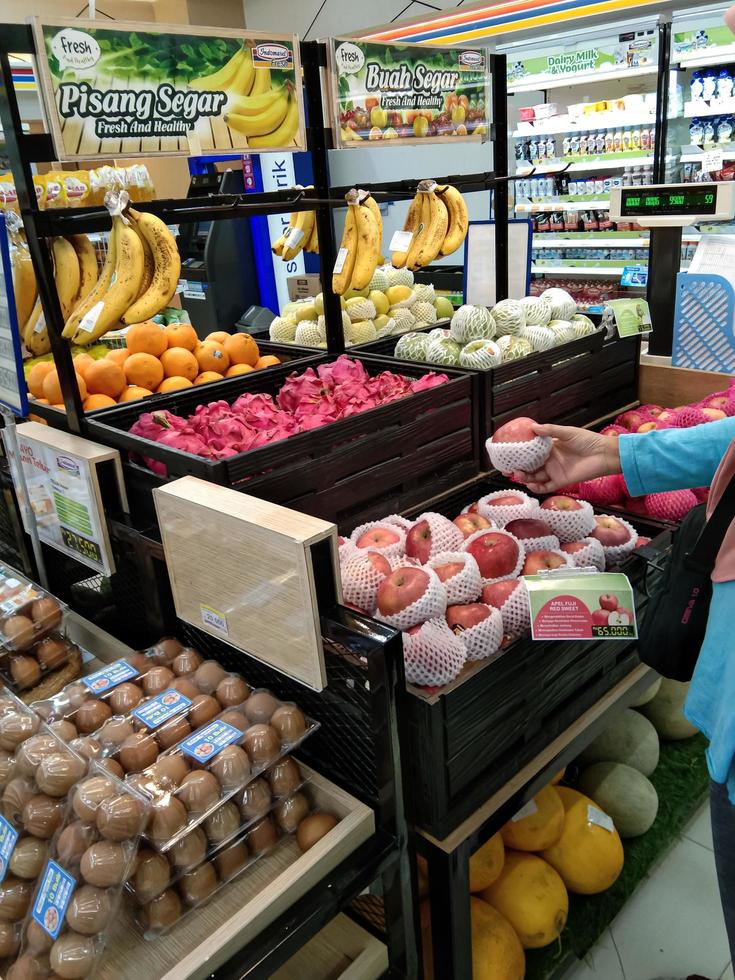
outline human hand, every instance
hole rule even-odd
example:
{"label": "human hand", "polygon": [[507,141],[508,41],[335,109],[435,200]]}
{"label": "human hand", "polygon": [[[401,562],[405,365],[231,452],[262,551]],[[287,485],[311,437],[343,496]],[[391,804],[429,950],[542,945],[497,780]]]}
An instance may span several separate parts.
{"label": "human hand", "polygon": [[536,435],[552,437],[553,441],[551,453],[541,468],[531,473],[517,472],[510,475],[513,480],[527,485],[532,492],[540,494],[551,493],[562,487],[607,475],[621,472],[617,438],[602,435],[587,429],[565,426],[534,424]]}

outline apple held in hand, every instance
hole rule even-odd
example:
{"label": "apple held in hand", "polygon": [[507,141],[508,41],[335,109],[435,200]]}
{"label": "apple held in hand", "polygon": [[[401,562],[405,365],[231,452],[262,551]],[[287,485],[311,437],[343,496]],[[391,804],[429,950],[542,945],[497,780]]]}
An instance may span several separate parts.
{"label": "apple held in hand", "polygon": [[519,417],[508,422],[498,428],[492,436],[492,443],[512,443],[527,442],[537,438],[536,434],[534,430],[535,422],[531,419],[527,417]]}
{"label": "apple held in hand", "polygon": [[627,544],[630,540],[631,536],[630,532],[626,526],[618,519],[610,515],[595,515],[595,528],[590,532],[590,536],[599,540],[603,547],[616,547]]}
{"label": "apple held in hand", "polygon": [[619,604],[618,598],[613,594],[604,594],[599,597],[599,604],[601,609],[605,609],[609,611],[612,611],[618,608]]}
{"label": "apple held in hand", "polygon": [[571,563],[563,553],[547,550],[538,550],[527,553],[521,575],[535,575],[544,570],[549,570],[567,566]]}
{"label": "apple held in hand", "polygon": [[479,530],[490,528],[493,526],[489,520],[477,512],[468,512],[458,516],[453,522],[459,529],[462,533],[465,539],[474,533]]}
{"label": "apple held in hand", "polygon": [[522,546],[513,536],[503,531],[491,529],[477,532],[465,541],[463,549],[475,558],[482,578],[485,582],[495,580],[514,577],[518,574],[522,561]]}
{"label": "apple held in hand", "polygon": [[510,473],[518,470],[528,472],[533,472],[541,467],[550,454],[553,440],[547,436],[536,435],[534,421],[526,417],[520,417],[512,420],[499,427],[490,439],[486,440],[485,446],[493,466],[504,473]]}

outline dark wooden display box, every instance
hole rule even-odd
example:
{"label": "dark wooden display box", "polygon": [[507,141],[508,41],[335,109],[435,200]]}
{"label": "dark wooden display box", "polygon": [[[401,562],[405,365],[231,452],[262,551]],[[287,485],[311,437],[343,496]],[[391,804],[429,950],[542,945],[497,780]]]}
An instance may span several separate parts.
{"label": "dark wooden display box", "polygon": [[[221,399],[232,403],[244,392],[276,394],[296,365],[286,364],[224,381],[174,392],[143,403],[130,403],[105,410],[87,420],[89,437],[122,450],[125,457],[124,470],[131,510],[138,520],[153,519],[152,488],[182,475],[192,475],[267,499],[351,527],[357,514],[378,517],[392,510],[405,510],[478,474],[477,404],[472,379],[466,372],[447,370],[449,382],[338,422],[220,461],[209,460],[130,434],[129,430],[144,410],[164,409],[188,417],[198,406]],[[164,462],[169,477],[161,477],[126,457],[130,453]],[[371,375],[398,366],[366,355],[350,355],[362,361]],[[432,370],[425,365],[401,365],[399,373],[417,378]],[[299,370],[335,360],[326,353],[300,360]]]}

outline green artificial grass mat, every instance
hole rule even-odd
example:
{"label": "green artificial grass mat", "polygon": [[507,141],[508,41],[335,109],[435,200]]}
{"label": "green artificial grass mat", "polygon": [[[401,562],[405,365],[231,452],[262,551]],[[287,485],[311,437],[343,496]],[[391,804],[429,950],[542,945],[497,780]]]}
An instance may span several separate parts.
{"label": "green artificial grass mat", "polygon": [[570,896],[570,905],[567,925],[558,943],[543,949],[527,951],[526,980],[543,980],[560,975],[563,967],[569,967],[577,959],[583,959],[619,912],[652,867],[679,837],[683,828],[700,807],[708,792],[709,778],[704,753],[708,743],[702,734],[689,739],[675,742],[662,742],[659,763],[651,778],[659,797],[659,809],[656,821],[645,835],[624,841],[625,861],[622,873],[613,887],[598,896]]}

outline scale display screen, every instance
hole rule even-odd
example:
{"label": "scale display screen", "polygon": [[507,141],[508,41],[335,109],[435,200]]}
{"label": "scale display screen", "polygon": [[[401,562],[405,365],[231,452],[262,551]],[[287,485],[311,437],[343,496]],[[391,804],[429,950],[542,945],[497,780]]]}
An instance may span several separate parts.
{"label": "scale display screen", "polygon": [[621,193],[621,216],[635,217],[691,214],[704,215],[716,213],[717,199],[716,191],[710,187],[697,188],[695,184],[690,187],[676,186],[669,189],[663,188],[650,189],[642,188],[623,189]]}

